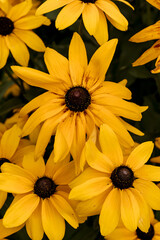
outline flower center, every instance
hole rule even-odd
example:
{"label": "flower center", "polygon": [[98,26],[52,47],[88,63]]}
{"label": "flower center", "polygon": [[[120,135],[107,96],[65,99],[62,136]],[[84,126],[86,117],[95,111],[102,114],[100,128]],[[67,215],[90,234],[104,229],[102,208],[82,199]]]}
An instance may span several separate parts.
{"label": "flower center", "polygon": [[91,98],[89,93],[88,90],[80,86],[76,86],[78,87],[73,87],[68,90],[65,96],[65,102],[67,107],[72,111],[77,112],[81,112],[88,108],[91,102]]}
{"label": "flower center", "polygon": [[147,233],[143,232],[138,228],[137,228],[136,232],[139,239],[144,240],[152,240],[153,236],[154,238],[154,232],[155,234],[153,226],[151,224],[150,227]]}
{"label": "flower center", "polygon": [[0,35],[5,36],[10,34],[10,32],[11,34],[14,28],[14,24],[13,23],[9,18],[5,17],[0,17]]}
{"label": "flower center", "polygon": [[82,2],[87,3],[95,3],[97,1],[95,0],[82,0]]}
{"label": "flower center", "polygon": [[121,166],[116,168],[115,168],[111,175],[111,179],[114,186],[120,189],[126,189],[133,186],[132,185],[132,184],[134,180],[134,176],[133,172],[129,167],[125,166]]}
{"label": "flower center", "polygon": [[[0,158],[0,166],[1,167],[2,164],[6,162],[10,163],[10,161],[8,159],[4,158]],[[0,172],[1,172],[1,168],[0,168]]]}
{"label": "flower center", "polygon": [[34,193],[38,195],[39,197],[44,198],[42,199],[48,198],[55,193],[55,191],[57,186],[53,181],[52,179],[44,176],[44,177],[39,178],[36,182],[34,186]]}

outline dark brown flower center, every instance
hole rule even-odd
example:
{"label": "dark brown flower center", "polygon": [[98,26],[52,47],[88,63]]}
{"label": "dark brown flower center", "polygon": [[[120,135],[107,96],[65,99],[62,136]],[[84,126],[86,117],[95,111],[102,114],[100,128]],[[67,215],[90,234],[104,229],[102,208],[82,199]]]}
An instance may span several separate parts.
{"label": "dark brown flower center", "polygon": [[129,167],[125,166],[121,166],[116,168],[115,168],[111,175],[111,179],[114,186],[120,189],[126,189],[130,187],[132,187],[133,182],[134,180],[134,176],[133,172]]}
{"label": "dark brown flower center", "polygon": [[95,0],[82,0],[82,2],[87,3],[95,3],[97,1]]}
{"label": "dark brown flower center", "polygon": [[68,90],[65,96],[65,102],[67,107],[72,111],[77,112],[81,112],[88,108],[91,102],[91,97],[88,91],[88,90],[83,87],[79,86],[75,87],[74,87]]}
{"label": "dark brown flower center", "polygon": [[14,28],[14,24],[13,23],[9,18],[5,17],[0,17],[0,35],[5,36],[10,34],[10,32],[11,34]]}
{"label": "dark brown flower center", "polygon": [[0,158],[0,171],[1,173],[1,168],[2,164],[6,162],[9,163],[11,162],[7,159],[5,158]]}
{"label": "dark brown flower center", "polygon": [[137,228],[136,232],[139,239],[144,240],[152,240],[153,236],[154,238],[154,232],[155,234],[153,226],[151,224],[150,227],[147,233],[143,232],[138,228]]}
{"label": "dark brown flower center", "polygon": [[57,186],[53,181],[52,179],[44,176],[44,177],[38,179],[35,184],[34,187],[34,193],[38,195],[39,197],[44,198],[42,199],[48,198],[55,193],[56,188]]}

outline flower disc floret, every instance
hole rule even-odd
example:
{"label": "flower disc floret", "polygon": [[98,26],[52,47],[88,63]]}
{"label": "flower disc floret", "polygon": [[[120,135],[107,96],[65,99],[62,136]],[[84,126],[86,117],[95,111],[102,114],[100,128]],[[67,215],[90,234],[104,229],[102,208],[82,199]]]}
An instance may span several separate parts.
{"label": "flower disc floret", "polygon": [[0,35],[5,36],[10,34],[10,32],[11,34],[14,28],[14,23],[9,18],[5,17],[0,17]]}
{"label": "flower disc floret", "polygon": [[150,225],[150,227],[147,233],[143,232],[138,228],[137,227],[136,234],[137,232],[137,237],[142,240],[152,240],[152,238],[153,238],[155,233],[154,229],[152,225]]}
{"label": "flower disc floret", "polygon": [[55,193],[56,187],[57,187],[55,183],[54,183],[52,179],[44,176],[44,177],[39,178],[36,182],[34,186],[34,193],[38,195],[39,197],[44,198],[42,199],[48,198]]}
{"label": "flower disc floret", "polygon": [[83,87],[79,86],[75,86],[77,87],[73,87],[68,90],[65,96],[65,102],[67,107],[72,111],[77,112],[81,112],[88,108],[91,102],[91,98],[89,93],[87,89]]}
{"label": "flower disc floret", "polygon": [[112,173],[111,175],[111,179],[113,183],[114,186],[120,189],[126,189],[130,187],[132,187],[133,182],[134,180],[134,176],[133,172],[129,167],[125,166],[121,166],[116,168],[115,168]]}

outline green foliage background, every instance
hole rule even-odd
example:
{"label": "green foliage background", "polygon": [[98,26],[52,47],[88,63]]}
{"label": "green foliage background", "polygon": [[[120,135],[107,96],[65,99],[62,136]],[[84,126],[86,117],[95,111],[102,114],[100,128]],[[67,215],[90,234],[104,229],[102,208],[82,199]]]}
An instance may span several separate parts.
{"label": "green foliage background", "polygon": [[[150,106],[149,108],[143,115],[142,122],[133,122],[131,123],[145,133],[144,137],[139,137],[133,136],[134,140],[140,142],[148,140],[154,141],[155,137],[160,136],[160,74],[151,75],[150,70],[154,68],[155,60],[143,66],[133,68],[132,63],[148,48],[155,42],[151,41],[144,43],[132,43],[128,41],[129,38],[142,29],[158,21],[160,16],[159,11],[144,0],[127,0],[133,5],[135,9],[134,11],[122,3],[115,1],[115,2],[129,22],[129,27],[127,32],[123,32],[116,30],[108,21],[109,27],[109,33],[110,39],[118,37],[119,41],[116,52],[106,76],[106,80],[118,82],[124,79],[128,80],[127,86],[132,92],[132,101],[140,105]],[[61,10],[56,10],[56,11],[46,14],[52,21],[51,27],[43,26],[35,31],[43,40],[46,46],[53,48],[63,55],[67,57],[69,44],[73,34],[75,31],[80,33],[85,43],[89,60],[99,46],[93,37],[88,34],[84,28],[80,18],[77,22],[67,29],[61,31],[55,30],[54,22],[58,13]],[[17,65],[14,61],[12,57],[10,57],[7,64],[0,72],[0,121],[4,122],[6,118],[12,116],[14,109],[21,107],[36,96],[43,92],[44,90],[32,87],[27,91],[24,90],[23,82],[17,78],[16,82],[21,90],[20,96],[16,97],[10,94],[9,96],[4,97],[6,90],[14,83],[15,79],[13,79],[10,67],[12,65]],[[66,234],[64,240],[90,240],[97,240],[104,239],[99,235],[98,216],[90,217],[89,219],[76,230],[72,229],[69,225],[66,224]],[[30,57],[29,67],[41,70],[47,72],[43,58],[43,53],[38,53],[30,50],[31,59]],[[21,231],[7,238],[10,239],[23,240],[27,240],[29,239],[24,228]],[[12,197],[11,195],[0,212],[0,217],[3,217],[4,213],[11,201]],[[155,148],[152,156],[156,156],[160,155],[160,150]],[[160,221],[160,213],[156,211],[156,218]],[[48,239],[45,235],[43,239]]]}

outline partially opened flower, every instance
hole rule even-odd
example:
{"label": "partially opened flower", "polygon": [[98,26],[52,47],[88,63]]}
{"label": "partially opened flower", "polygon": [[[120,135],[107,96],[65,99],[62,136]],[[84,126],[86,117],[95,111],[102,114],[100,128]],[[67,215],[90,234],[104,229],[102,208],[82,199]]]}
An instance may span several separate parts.
{"label": "partially opened flower", "polygon": [[[126,31],[128,27],[128,22],[124,16],[121,13],[115,3],[109,0],[60,0],[62,1],[56,0],[46,0],[37,10],[36,14],[43,14],[65,6],[60,12],[57,17],[55,24],[57,29],[61,30],[66,28],[73,24],[80,16],[82,14],[83,23],[89,34],[94,36],[98,43],[101,44],[105,43],[108,39],[108,30],[106,18],[110,21],[113,26],[122,31]],[[122,2],[129,6],[133,9],[133,8],[127,1],[123,0],[119,0],[117,1]]]}
{"label": "partially opened flower", "polygon": [[158,39],[155,43],[138,58],[133,64],[133,66],[136,66],[143,65],[157,58],[156,67],[156,69],[152,70],[152,73],[158,73],[159,71],[159,59],[158,61],[160,54],[160,30],[159,32],[160,25],[160,21],[159,21],[154,24],[144,29],[137,33],[133,36],[130,39],[131,42],[137,42],[135,43],[145,42],[150,40],[154,40]]}
{"label": "partially opened flower", "polygon": [[9,0],[4,1],[0,1],[0,53],[1,51],[0,58],[0,68],[4,67],[7,61],[9,54],[9,50],[14,58],[20,65],[27,66],[29,59],[29,52],[27,46],[36,51],[41,52],[45,51],[45,46],[41,39],[35,34],[32,30],[39,27],[43,24],[48,25],[50,24],[50,20],[43,16],[36,16],[30,13],[30,9],[32,8],[32,2],[27,0],[13,6],[11,5]]}
{"label": "partially opened flower", "polygon": [[75,176],[74,166],[73,162],[64,161],[55,165],[51,158],[48,161],[46,165],[45,164],[43,158],[39,158],[35,163],[34,158],[34,154],[25,155],[23,162],[23,168],[10,163],[4,163],[2,167],[2,173],[0,173],[0,189],[4,191],[14,193],[14,199],[13,201],[7,210],[3,218],[3,223],[4,227],[9,228],[17,227],[23,224],[26,224],[26,229],[28,234],[31,239],[42,240],[44,232],[49,239],[59,240],[63,239],[65,232],[65,220],[74,228],[78,228],[78,219],[73,209],[68,196],[70,189],[68,185]]}
{"label": "partially opened flower", "polygon": [[123,154],[116,136],[110,127],[104,124],[100,128],[100,134],[99,139],[101,151],[95,146],[90,138],[86,144],[85,153],[87,161],[90,167],[86,168],[83,173],[78,176],[70,185],[72,189],[69,196],[70,199],[80,200],[82,202],[78,203],[77,210],[80,216],[91,216],[100,214],[99,221],[101,234],[105,236],[111,233],[117,227],[120,220],[121,219],[126,228],[133,232],[139,227],[142,231],[147,232],[150,226],[149,211],[148,206],[156,210],[160,210],[160,189],[153,183],[151,181],[160,181],[160,167],[149,165],[144,165],[148,160],[151,155],[154,146],[151,141],[143,143],[136,147],[130,154],[127,159],[123,160]]}
{"label": "partially opened flower", "polygon": [[48,91],[35,98],[21,109],[20,116],[24,116],[32,112],[25,125],[22,131],[23,136],[29,135],[37,126],[41,124],[41,129],[38,138],[36,146],[35,154],[37,158],[43,154],[47,145],[50,140],[51,136],[55,134],[54,152],[55,156],[54,161],[59,161],[63,159],[70,149],[76,165],[77,173],[80,169],[80,156],[86,140],[86,136],[89,137],[96,127],[98,127],[103,123],[110,125],[117,135],[123,145],[127,147],[134,145],[133,141],[127,130],[143,136],[143,133],[133,127],[120,118],[120,116],[137,121],[141,120],[141,113],[148,108],[141,107],[131,102],[126,101],[123,99],[131,99],[131,93],[124,85],[124,83],[116,83],[104,81],[106,72],[114,55],[117,43],[117,39],[110,40],[100,47],[94,54],[88,65],[86,50],[83,42],[80,36],[75,32],[69,47],[69,61],[53,49],[47,48],[45,53],[44,58],[49,74],[30,68],[15,66],[12,67],[13,71],[21,78],[30,85],[44,88]]}

